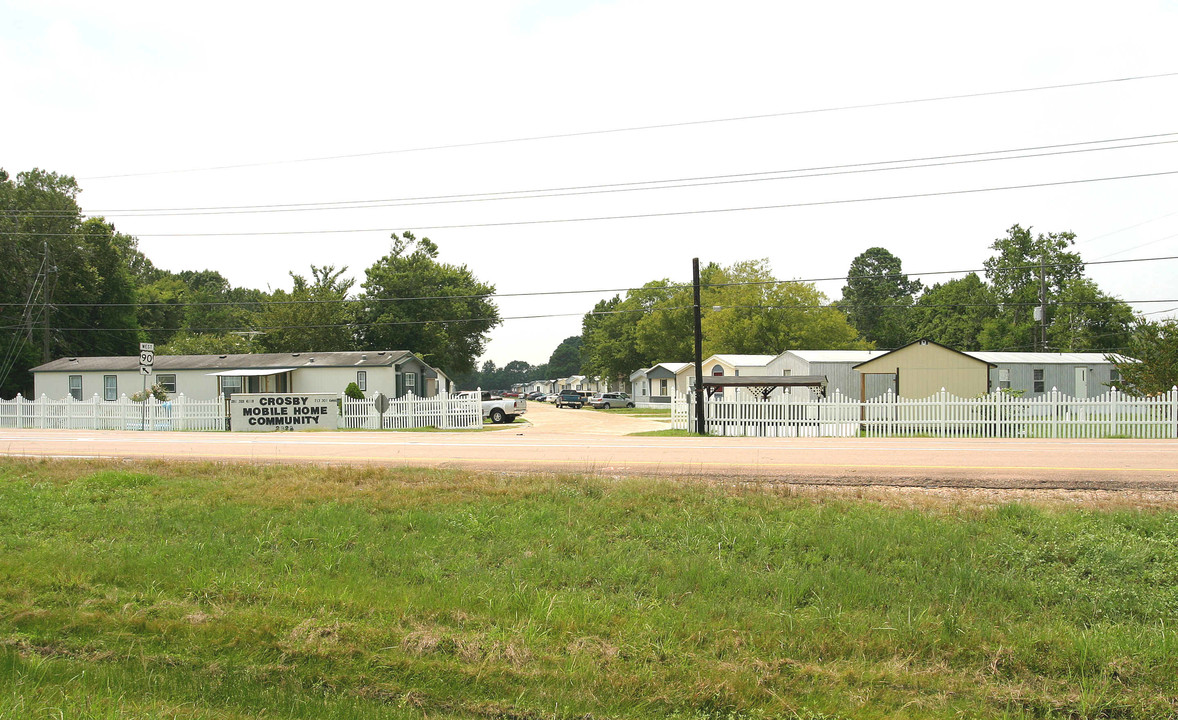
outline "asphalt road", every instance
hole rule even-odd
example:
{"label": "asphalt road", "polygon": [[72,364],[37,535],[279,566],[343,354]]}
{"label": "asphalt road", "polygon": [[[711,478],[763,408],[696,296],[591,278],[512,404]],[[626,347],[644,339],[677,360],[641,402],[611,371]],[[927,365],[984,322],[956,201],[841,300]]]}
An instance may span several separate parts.
{"label": "asphalt road", "polygon": [[31,457],[141,458],[281,463],[364,464],[469,468],[482,470],[769,480],[805,484],[1016,489],[1128,490],[1178,493],[1178,442],[1169,440],[977,440],[903,439],[631,437],[627,433],[668,427],[664,421],[586,410],[560,410],[533,402],[528,413],[529,420],[493,432],[441,433],[381,432],[190,433],[103,431],[0,430],[0,455]]}

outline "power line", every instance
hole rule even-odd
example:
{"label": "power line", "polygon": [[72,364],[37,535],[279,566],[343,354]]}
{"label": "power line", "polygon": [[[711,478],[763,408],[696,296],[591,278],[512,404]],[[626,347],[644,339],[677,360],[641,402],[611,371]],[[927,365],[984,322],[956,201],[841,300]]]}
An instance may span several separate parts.
{"label": "power line", "polygon": [[[469,229],[480,228],[557,224],[601,221],[643,219],[811,207],[973,194],[988,192],[1074,185],[1110,181],[1169,176],[1178,174],[1178,169],[1158,172],[993,187],[832,200],[737,207],[604,216],[441,225],[412,225],[415,230]],[[406,225],[399,228],[371,228],[269,231],[182,233],[139,233],[134,237],[143,238],[247,237],[370,233],[392,233],[411,226]],[[71,237],[72,233],[32,233],[38,237],[51,236]],[[23,235],[31,233],[0,231],[0,236]]]}
{"label": "power line", "polygon": [[[57,329],[68,332],[104,332],[116,331],[175,332],[185,331],[196,332],[270,331],[290,329],[326,329],[472,323],[477,322],[502,322],[512,320],[638,314],[656,311],[661,312],[692,309],[693,305],[681,305],[629,309],[563,313],[553,313],[498,317],[485,316],[466,318],[391,321],[367,321],[315,324],[280,325],[268,326],[263,325],[251,326],[242,325],[198,327],[142,328],[77,327]],[[993,307],[995,303],[953,303],[930,305],[900,304],[864,306],[879,309],[919,310],[976,307]],[[779,310],[814,310],[838,308],[836,303],[819,304],[779,305],[746,305],[718,306],[721,310],[732,309]],[[1118,300],[1068,301],[1052,301],[1052,306],[1098,306],[1123,303],[1128,304],[1171,303],[1178,302],[1178,298],[1122,301]],[[1037,307],[1037,302],[1003,303],[1008,307]]]}
{"label": "power line", "polygon": [[[1174,143],[1178,140],[1157,140],[1172,137],[1178,133],[1157,133],[1146,135],[1046,145],[886,160],[753,172],[585,185],[379,199],[252,205],[106,209],[85,211],[88,216],[143,217],[203,216],[365,209],[576,196],[624,192],[701,187],[743,183],[785,180],[949,166],[1147,147]],[[73,213],[63,211],[34,211],[23,213],[21,217],[69,217]],[[1122,145],[1109,144],[1153,139]],[[1109,145],[1105,147],[1079,147],[1090,145]]]}
{"label": "power line", "polygon": [[[455,295],[442,295],[384,298],[347,298],[327,300],[307,300],[205,301],[172,303],[162,302],[140,303],[55,303],[54,308],[113,307],[151,307],[174,308],[186,307],[249,306],[313,304],[369,304],[407,301],[481,299],[631,292],[640,290],[653,291],[689,289],[691,284],[670,284],[660,287],[634,287]],[[869,274],[865,275],[832,276],[783,280],[747,281],[724,283],[703,283],[700,287],[709,288],[791,284],[890,278],[892,274]],[[1178,260],[1178,255],[1140,258],[1044,264],[1043,268],[1073,267]],[[908,277],[924,277],[985,272],[991,269],[981,268],[900,273]],[[1040,264],[1001,266],[992,269],[1006,271],[1038,269]],[[21,303],[0,303],[0,307],[17,306]]]}
{"label": "power line", "polygon": [[1020,88],[888,101],[855,104],[731,117],[707,119],[529,136],[501,139],[455,143],[356,153],[189,168],[101,175],[85,177],[80,180],[98,180],[239,169],[279,165],[297,164],[398,154],[520,143],[707,125],[847,111],[1009,95],[1157,79],[1178,76],[1178,72],[1164,73]]}

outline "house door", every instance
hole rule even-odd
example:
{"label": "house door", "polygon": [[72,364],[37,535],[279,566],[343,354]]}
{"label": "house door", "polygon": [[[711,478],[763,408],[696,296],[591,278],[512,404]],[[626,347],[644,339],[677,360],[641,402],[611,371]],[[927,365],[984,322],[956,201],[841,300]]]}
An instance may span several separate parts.
{"label": "house door", "polygon": [[1089,369],[1085,367],[1077,367],[1075,370],[1075,384],[1074,397],[1079,398],[1088,398],[1088,375]]}

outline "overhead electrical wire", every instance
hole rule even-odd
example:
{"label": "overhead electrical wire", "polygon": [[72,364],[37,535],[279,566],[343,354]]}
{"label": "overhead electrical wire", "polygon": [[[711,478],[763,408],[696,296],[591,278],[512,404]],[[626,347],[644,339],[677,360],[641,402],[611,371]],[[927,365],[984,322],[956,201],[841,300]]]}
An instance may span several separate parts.
{"label": "overhead electrical wire", "polygon": [[[257,325],[236,325],[224,326],[149,328],[137,327],[110,328],[80,327],[54,329],[64,332],[117,331],[162,332],[178,332],[182,331],[199,332],[267,331],[291,329],[323,329],[469,323],[493,321],[497,323],[512,320],[539,319],[645,313],[654,311],[663,312],[693,309],[693,305],[659,307],[563,313],[553,313],[498,317],[484,317],[390,321],[366,321],[314,324],[282,325],[267,326]],[[709,306],[703,309],[712,312],[718,306],[720,310],[733,309],[777,310],[818,310],[838,307],[837,303],[804,305],[751,305]],[[993,307],[995,303],[952,303],[932,305],[898,304],[865,306],[878,309],[919,310],[970,307]],[[1074,301],[1052,301],[1051,306],[1094,306],[1125,303],[1145,304],[1178,302],[1178,298],[1127,301],[1115,300]],[[1004,303],[1011,307],[1038,307],[1038,302]]]}
{"label": "overhead electrical wire", "polygon": [[280,165],[297,164],[390,155],[520,143],[708,125],[848,111],[1020,94],[1168,78],[1178,76],[1178,72],[1162,73],[999,90],[853,104],[739,116],[622,127],[445,144],[365,152],[189,168],[96,175],[80,178],[82,180],[99,180],[240,169]]}
{"label": "overhead electrical wire", "polygon": [[[165,302],[131,303],[54,303],[54,308],[79,307],[195,307],[314,304],[366,304],[407,301],[505,298],[629,292],[643,290],[676,290],[693,288],[692,284],[671,284],[655,288],[641,287],[607,288],[454,295],[438,295],[386,298],[348,298],[329,300],[289,300],[203,301],[172,303]],[[861,275],[832,276],[783,280],[745,281],[725,283],[700,283],[702,288],[792,284],[891,278],[894,274],[869,274]],[[1058,263],[1000,266],[992,269],[1006,271],[1033,270],[1063,267],[1073,267],[1178,260],[1178,255],[1155,257]],[[921,272],[904,272],[899,274],[912,278],[985,272],[990,268],[978,268]],[[0,303],[0,307],[21,305],[19,303]]]}
{"label": "overhead electrical wire", "polygon": [[[104,209],[86,210],[88,216],[142,217],[208,216],[365,209],[511,200],[553,198],[637,191],[707,187],[730,184],[798,179],[937,167],[1137,148],[1178,143],[1176,139],[1162,140],[1158,138],[1173,138],[1178,133],[1170,132],[1117,138],[973,152],[753,172],[543,188],[393,198],[297,203],[213,206]],[[40,211],[23,212],[20,217],[71,217],[77,214],[67,210]],[[1151,140],[1120,145],[1109,144]],[[1108,145],[1104,147],[1080,147],[1091,145]]]}
{"label": "overhead electrical wire", "polygon": [[[241,237],[285,236],[398,232],[406,229],[423,230],[464,229],[540,225],[689,216],[863,203],[934,197],[954,196],[990,192],[1061,186],[1178,175],[1178,169],[1154,172],[1003,186],[856,198],[749,206],[585,217],[435,225],[408,224],[393,228],[370,228],[264,231],[164,233],[135,233],[136,238],[150,238]],[[54,236],[69,237],[74,233],[34,233],[42,237]],[[3,231],[0,236],[24,235],[29,233],[14,231]]]}

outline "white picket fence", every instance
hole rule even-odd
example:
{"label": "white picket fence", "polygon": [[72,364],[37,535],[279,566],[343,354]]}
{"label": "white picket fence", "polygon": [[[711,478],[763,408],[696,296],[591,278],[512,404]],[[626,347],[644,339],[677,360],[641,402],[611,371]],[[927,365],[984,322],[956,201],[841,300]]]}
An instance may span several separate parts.
{"label": "white picket fence", "polygon": [[352,429],[404,429],[430,427],[446,430],[482,428],[483,424],[482,408],[478,392],[470,396],[442,395],[430,398],[420,398],[411,394],[397,399],[389,399],[388,410],[382,415],[375,409],[372,399],[361,400],[344,397],[340,422],[341,427]]}
{"label": "white picket fence", "polygon": [[[117,401],[104,401],[98,396],[80,401],[69,398],[54,401],[44,396],[33,400],[18,396],[12,400],[0,400],[0,429],[146,430],[167,431],[222,431],[226,429],[226,404],[224,399],[194,400],[180,394],[166,401],[150,399],[137,403],[124,395]],[[481,403],[477,397],[440,396],[433,398],[421,398],[410,395],[399,399],[391,399],[382,424],[371,400],[355,400],[342,396],[340,426],[345,428],[392,429],[435,427],[442,429],[482,428],[483,423]]]}
{"label": "white picket fence", "polygon": [[223,399],[195,400],[181,394],[162,402],[153,398],[140,402],[133,401],[125,395],[114,401],[105,401],[96,395],[88,400],[76,400],[71,397],[54,401],[45,396],[35,399],[26,399],[19,395],[11,400],[0,400],[0,428],[11,429],[153,430],[168,431],[213,431],[225,429],[225,404]]}
{"label": "white picket fence", "polygon": [[[801,401],[788,399],[777,393],[765,402],[746,392],[726,392],[724,398],[705,401],[705,430],[712,435],[777,437],[965,437],[988,438],[1104,438],[1121,437],[1141,439],[1178,438],[1178,386],[1167,393],[1151,397],[1135,397],[1113,389],[1095,398],[1071,398],[1055,390],[1037,397],[1023,398],[1000,392],[976,398],[959,398],[943,390],[926,399],[915,400],[900,398],[892,393],[863,402],[834,393],[831,397]],[[672,400],[672,429],[695,429],[695,403],[681,395]]]}

